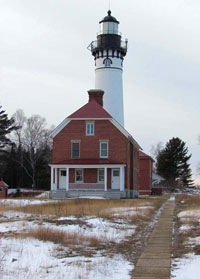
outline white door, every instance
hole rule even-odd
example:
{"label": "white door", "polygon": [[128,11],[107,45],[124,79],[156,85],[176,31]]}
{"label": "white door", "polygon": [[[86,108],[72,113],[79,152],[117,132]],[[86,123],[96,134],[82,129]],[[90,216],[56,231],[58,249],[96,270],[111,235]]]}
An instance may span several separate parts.
{"label": "white door", "polygon": [[59,189],[66,189],[66,183],[67,179],[66,178],[67,172],[66,174],[66,169],[60,169],[59,182]]}
{"label": "white door", "polygon": [[112,169],[112,189],[120,189],[120,169]]}

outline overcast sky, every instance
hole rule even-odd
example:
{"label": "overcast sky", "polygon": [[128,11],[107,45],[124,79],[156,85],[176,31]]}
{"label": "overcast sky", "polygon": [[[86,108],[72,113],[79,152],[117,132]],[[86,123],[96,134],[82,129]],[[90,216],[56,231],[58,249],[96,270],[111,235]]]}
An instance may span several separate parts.
{"label": "overcast sky", "polygon": [[[111,0],[112,15],[120,21],[119,27],[124,39],[128,37],[129,45],[128,52],[124,62],[124,71],[123,75],[124,87],[125,127],[141,145],[146,153],[150,152],[152,146],[161,141],[165,144],[171,137],[179,137],[185,141],[190,151],[193,155],[191,160],[193,172],[196,178],[196,171],[197,165],[200,160],[200,145],[198,145],[198,136],[200,132],[200,6],[200,0]],[[62,120],[88,101],[87,90],[94,87],[94,60],[87,48],[91,41],[96,40],[96,34],[99,30],[99,21],[107,14],[109,0],[0,0],[0,103],[10,116],[19,108],[24,110],[26,115],[39,114],[46,118],[49,125],[58,125]]]}

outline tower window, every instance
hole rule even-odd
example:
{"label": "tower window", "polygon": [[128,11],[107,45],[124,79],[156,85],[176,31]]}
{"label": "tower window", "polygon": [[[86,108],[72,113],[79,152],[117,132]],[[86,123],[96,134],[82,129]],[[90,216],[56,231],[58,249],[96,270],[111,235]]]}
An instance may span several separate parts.
{"label": "tower window", "polygon": [[103,63],[105,66],[106,67],[110,67],[112,63],[112,60],[108,58],[107,58],[105,59],[104,59]]}

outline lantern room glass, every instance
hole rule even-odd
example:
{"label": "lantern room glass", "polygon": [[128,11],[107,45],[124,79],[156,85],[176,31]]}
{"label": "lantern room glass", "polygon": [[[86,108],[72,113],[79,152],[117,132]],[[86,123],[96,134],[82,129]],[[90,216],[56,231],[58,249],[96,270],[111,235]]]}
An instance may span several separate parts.
{"label": "lantern room glass", "polygon": [[100,23],[100,34],[116,34],[117,36],[118,32],[118,23],[114,22],[104,22]]}

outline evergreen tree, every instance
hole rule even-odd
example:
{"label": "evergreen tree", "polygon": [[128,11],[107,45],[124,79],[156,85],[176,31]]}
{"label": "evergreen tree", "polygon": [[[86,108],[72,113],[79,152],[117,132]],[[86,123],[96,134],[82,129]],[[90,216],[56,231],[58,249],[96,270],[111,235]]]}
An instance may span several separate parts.
{"label": "evergreen tree", "polygon": [[12,143],[8,136],[12,131],[17,129],[19,128],[15,126],[14,121],[13,119],[9,119],[7,114],[6,114],[4,110],[2,110],[2,106],[0,106],[0,177],[3,177],[6,169],[9,156],[9,153],[11,149]]}
{"label": "evergreen tree", "polygon": [[179,185],[186,186],[192,185],[193,182],[191,178],[192,174],[191,172],[190,165],[188,162],[191,157],[191,154],[187,156],[188,152],[188,148],[186,146],[185,142],[184,142],[178,138],[173,138],[167,142],[165,148],[159,151],[157,158],[157,173],[164,177],[168,185],[171,186]]}
{"label": "evergreen tree", "polygon": [[11,144],[11,142],[9,138],[7,137],[12,131],[17,129],[17,128],[14,124],[14,120],[12,119],[8,119],[8,115],[6,114],[4,110],[2,110],[2,106],[0,106],[0,151],[2,151],[7,145]]}

